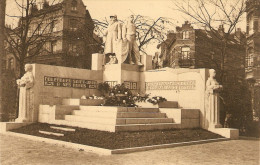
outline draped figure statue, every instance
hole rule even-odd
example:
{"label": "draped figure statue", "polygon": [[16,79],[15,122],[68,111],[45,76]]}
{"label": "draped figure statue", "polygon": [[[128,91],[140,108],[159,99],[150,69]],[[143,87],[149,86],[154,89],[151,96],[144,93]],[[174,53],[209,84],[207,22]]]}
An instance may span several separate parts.
{"label": "draped figure statue", "polygon": [[222,127],[220,123],[219,122],[219,91],[223,88],[221,84],[220,86],[219,84],[214,77],[215,77],[216,73],[214,69],[210,69],[209,72],[210,75],[206,83],[206,117],[208,120],[209,127],[212,127],[217,128]]}
{"label": "draped figure statue", "polygon": [[121,39],[122,41],[122,34],[121,29],[122,31],[121,25],[118,21],[116,15],[111,15],[110,17],[110,21],[107,30],[106,30],[104,35],[105,37],[105,47],[104,52],[106,56],[109,56],[110,60],[108,63],[111,64],[115,64],[116,62],[116,54],[120,54],[118,52],[118,46]]}
{"label": "draped figure statue", "polygon": [[32,102],[32,93],[31,88],[33,87],[34,83],[34,79],[32,71],[32,65],[30,64],[26,64],[25,67],[25,73],[22,78],[17,80],[17,84],[20,90],[19,99],[19,111],[18,118],[14,121],[18,122],[22,122],[29,121],[32,117],[30,116],[34,113],[30,111],[34,108],[30,107],[30,103]]}

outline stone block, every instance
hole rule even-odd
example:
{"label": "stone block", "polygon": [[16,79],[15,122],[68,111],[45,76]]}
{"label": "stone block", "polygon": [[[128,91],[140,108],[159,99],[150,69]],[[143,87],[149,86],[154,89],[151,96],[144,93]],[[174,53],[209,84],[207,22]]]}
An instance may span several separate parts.
{"label": "stone block", "polygon": [[165,102],[161,102],[158,104],[159,108],[178,108],[178,102],[174,101],[163,101]]}
{"label": "stone block", "polygon": [[91,69],[94,70],[102,70],[102,67],[104,63],[104,54],[94,53],[96,54],[92,54],[92,64]]}
{"label": "stone block", "polygon": [[196,109],[182,109],[181,112],[181,118],[184,119],[197,119],[201,116],[199,116],[200,111]]}
{"label": "stone block", "polygon": [[80,103],[80,99],[63,99],[62,102],[63,105],[78,105],[79,107]]}
{"label": "stone block", "polygon": [[227,138],[234,139],[238,139],[239,137],[239,131],[238,129],[230,128],[211,128],[213,129],[209,129],[209,131],[213,132]]}

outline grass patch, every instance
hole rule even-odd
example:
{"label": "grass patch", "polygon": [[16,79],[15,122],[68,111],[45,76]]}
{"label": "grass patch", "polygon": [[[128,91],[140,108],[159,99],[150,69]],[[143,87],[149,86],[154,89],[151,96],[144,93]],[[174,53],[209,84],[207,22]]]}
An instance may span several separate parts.
{"label": "grass patch", "polygon": [[[49,127],[52,126],[57,126],[55,125],[46,124],[40,123],[36,123],[29,125],[10,131],[14,132],[32,135],[42,137],[64,141],[76,143],[86,145],[103,148],[110,149],[118,149],[136,147],[164,144],[183,142],[202,140],[220,138],[222,138],[222,136],[213,133],[200,128],[196,129],[182,129],[160,130],[149,131],[127,132],[110,132],[74,127],[67,127],[70,128],[74,128],[77,130],[74,132],[68,132],[60,130],[56,130]],[[39,130],[59,133],[63,133],[65,137],[59,137],[51,135],[46,135],[39,133]]]}

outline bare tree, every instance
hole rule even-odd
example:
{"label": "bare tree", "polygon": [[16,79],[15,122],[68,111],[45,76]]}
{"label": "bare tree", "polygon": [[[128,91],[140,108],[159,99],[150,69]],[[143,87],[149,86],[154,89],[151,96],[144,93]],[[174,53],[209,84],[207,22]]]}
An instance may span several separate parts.
{"label": "bare tree", "polygon": [[[252,121],[252,112],[250,109],[250,96],[248,88],[244,79],[245,53],[246,41],[240,43],[241,46],[233,47],[231,46],[240,44],[234,43],[237,37],[233,35],[237,26],[242,19],[246,9],[245,0],[193,0],[195,1],[186,0],[182,1],[173,1],[176,8],[180,12],[191,19],[193,24],[201,28],[212,37],[209,43],[214,45],[214,50],[207,55],[207,60],[212,62],[220,75],[218,79],[224,85],[224,89],[220,96],[223,100],[223,109],[221,109],[222,123],[225,123],[226,126],[238,128],[243,132],[249,126],[250,121]],[[237,52],[229,52],[231,51],[239,51]],[[215,57],[217,58],[210,58]]]}
{"label": "bare tree", "polygon": [[[145,54],[147,54],[146,52],[146,48],[149,44],[156,43],[160,43],[166,40],[167,34],[170,29],[172,26],[176,26],[171,22],[173,22],[170,18],[162,17],[156,18],[158,19],[153,19],[147,16],[138,15],[134,15],[134,22],[137,28],[136,30],[137,32],[136,37],[139,49],[139,50]],[[93,19],[95,27],[94,32],[99,36],[103,36],[104,31],[107,27],[109,23],[106,19],[101,21],[99,20]],[[124,21],[122,20],[118,20],[122,23],[124,23]]]}
{"label": "bare tree", "polygon": [[[219,67],[220,73],[220,80],[222,83],[226,69],[226,62],[228,57],[227,48],[229,42],[233,42],[231,35],[235,30],[237,25],[241,20],[243,14],[244,14],[246,6],[245,0],[231,0],[233,1],[225,0],[196,0],[192,1],[192,3],[188,0],[184,0],[182,1],[173,1],[174,5],[176,6],[176,10],[180,11],[182,13],[192,19],[192,23],[198,26],[203,28],[207,31],[211,33],[220,43],[218,48],[219,50],[220,63]],[[221,25],[220,27],[224,27],[221,30],[218,26]]]}
{"label": "bare tree", "polygon": [[[12,15],[13,16],[7,15],[10,17],[14,17],[19,18],[19,22],[17,27],[13,29],[6,26],[5,39],[8,44],[8,52],[12,54],[18,62],[19,66],[20,76],[24,74],[24,65],[26,57],[32,57],[38,55],[43,51],[50,51],[46,47],[46,43],[52,36],[53,38],[53,33],[52,33],[55,28],[55,23],[57,23],[59,13],[55,9],[51,11],[48,10],[49,4],[42,4],[47,5],[45,10],[37,10],[36,0],[27,0],[19,1],[15,0],[16,5],[20,12],[20,14],[16,16]],[[56,1],[53,0],[52,4]]]}

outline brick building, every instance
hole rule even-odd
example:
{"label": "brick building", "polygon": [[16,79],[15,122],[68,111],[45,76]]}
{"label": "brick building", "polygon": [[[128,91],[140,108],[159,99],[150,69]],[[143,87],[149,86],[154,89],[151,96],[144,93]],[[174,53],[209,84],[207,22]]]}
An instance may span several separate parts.
{"label": "brick building", "polygon": [[[216,34],[202,29],[194,29],[187,20],[181,27],[176,27],[176,32],[169,33],[166,41],[161,44],[161,52],[160,57],[161,61],[160,65],[161,67],[184,68],[213,68],[219,71],[221,67],[221,42]],[[232,68],[232,74],[229,76],[225,76],[232,79],[232,75],[236,75],[243,79],[244,76],[245,50],[245,34],[238,28],[234,34],[231,34],[229,41],[228,39],[227,48],[225,62],[224,61],[225,67]],[[224,35],[224,28],[220,24],[218,31],[218,35]]]}
{"label": "brick building", "polygon": [[246,2],[247,22],[247,39],[246,60],[246,69],[245,67],[246,75],[246,80],[247,80],[251,90],[252,95],[253,111],[255,113],[254,115],[259,121],[260,111],[260,0],[249,0]]}
{"label": "brick building", "polygon": [[[28,51],[24,60],[25,63],[37,63],[53,65],[83,68],[89,69],[91,65],[91,54],[99,52],[101,48],[99,43],[93,38],[97,38],[93,35],[94,24],[88,10],[81,0],[64,0],[51,6],[47,0],[41,0],[43,1],[34,5],[30,8],[28,17],[21,18],[18,24],[17,30],[28,20],[30,21],[27,38],[35,41],[31,44],[28,45]],[[12,54],[15,54],[7,48],[5,61],[7,69],[12,69],[16,70],[19,68],[18,64],[19,64]]]}

